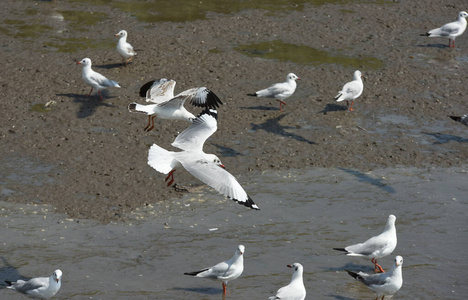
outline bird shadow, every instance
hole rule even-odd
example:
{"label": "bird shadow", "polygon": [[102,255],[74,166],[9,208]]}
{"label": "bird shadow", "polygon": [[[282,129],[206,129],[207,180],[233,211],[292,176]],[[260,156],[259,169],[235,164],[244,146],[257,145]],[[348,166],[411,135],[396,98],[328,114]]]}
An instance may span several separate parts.
{"label": "bird shadow", "polygon": [[374,178],[368,175],[358,171],[344,168],[340,167],[338,167],[338,169],[343,171],[356,177],[360,183],[361,182],[368,183],[377,187],[383,190],[388,193],[392,194],[395,193],[395,189],[388,185],[385,181],[385,180],[378,178]]}
{"label": "bird shadow", "polygon": [[349,109],[345,106],[333,103],[329,104],[327,104],[323,110],[318,113],[327,114],[329,112],[343,111],[347,111]]}
{"label": "bird shadow", "polygon": [[272,111],[276,111],[280,110],[276,107],[268,106],[254,106],[252,107],[239,107],[242,109],[259,110]]}
{"label": "bird shadow", "polygon": [[175,287],[177,288],[173,288],[173,290],[184,291],[188,292],[192,292],[200,294],[209,295],[223,294],[223,290],[218,288],[207,287],[199,288],[183,288]]}
{"label": "bird shadow", "polygon": [[449,46],[444,44],[426,44],[422,45],[415,45],[415,47],[426,48],[438,48],[442,49],[443,48],[449,48]]}
{"label": "bird shadow", "polygon": [[124,65],[121,63],[110,63],[112,64],[108,64],[94,65],[93,63],[93,67],[95,68],[104,69],[110,69],[122,67]]}
{"label": "bird shadow", "polygon": [[433,144],[435,145],[438,144],[443,144],[448,143],[453,141],[455,142],[464,143],[468,143],[468,139],[457,136],[441,133],[436,133],[422,132],[423,134],[431,136],[436,140]]}
{"label": "bird shadow", "polygon": [[280,116],[266,120],[264,123],[258,124],[251,123],[251,126],[253,131],[264,130],[268,132],[286,137],[292,138],[299,141],[304,142],[311,144],[315,144],[315,142],[309,140],[299,135],[292,133],[286,131],[286,129],[295,129],[295,127],[287,126],[283,126],[279,124],[279,123],[283,117],[284,118],[287,114],[282,114]]}
{"label": "bird shadow", "polygon": [[355,300],[355,298],[343,297],[345,296],[337,295],[330,294],[326,295],[329,296],[339,300]]}
{"label": "bird shadow", "polygon": [[[94,114],[98,107],[102,106],[109,107],[115,107],[115,106],[104,102],[100,100],[98,95],[91,95],[89,98],[85,95],[79,94],[70,93],[66,94],[55,94],[58,96],[63,96],[67,97],[72,98],[74,103],[77,103],[81,105],[77,112],[77,117],[81,119],[89,117]],[[101,91],[104,98],[109,98],[106,91]]]}
{"label": "bird shadow", "polygon": [[348,270],[357,272],[361,271],[370,274],[370,273],[374,273],[374,266],[356,264],[352,262],[348,262],[350,263],[347,263],[341,267],[335,267],[337,268],[329,267],[323,267],[322,269],[325,271],[333,272],[342,271]]}
{"label": "bird shadow", "polygon": [[5,289],[7,286],[4,280],[8,280],[14,282],[18,280],[19,279],[27,280],[31,279],[30,277],[26,277],[21,275],[18,271],[18,269],[9,263],[6,258],[2,256],[0,258],[3,263],[3,265],[0,269],[0,289]]}
{"label": "bird shadow", "polygon": [[226,157],[230,157],[243,156],[243,154],[239,152],[232,148],[223,146],[218,144],[212,144],[215,146],[219,149],[219,152],[221,156]]}

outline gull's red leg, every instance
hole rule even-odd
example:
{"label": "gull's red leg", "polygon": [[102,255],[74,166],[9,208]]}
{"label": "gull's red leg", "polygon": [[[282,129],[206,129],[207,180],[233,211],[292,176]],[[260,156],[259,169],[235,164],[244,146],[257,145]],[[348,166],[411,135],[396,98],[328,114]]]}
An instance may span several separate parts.
{"label": "gull's red leg", "polygon": [[93,90],[93,88],[91,88],[91,90],[87,97],[89,97],[91,94]]}
{"label": "gull's red leg", "polygon": [[226,295],[226,285],[223,281],[222,285],[223,287],[223,295]]}
{"label": "gull's red leg", "polygon": [[170,178],[170,180],[167,184],[167,186],[170,186],[174,181],[173,173],[175,172],[175,169],[174,169],[170,171],[165,179],[166,183]]}
{"label": "gull's red leg", "polygon": [[103,100],[100,90],[98,90],[99,96],[100,96],[100,100]]}
{"label": "gull's red leg", "polygon": [[145,128],[144,130],[147,132],[152,131],[150,130],[154,129],[154,118],[157,116],[149,116],[148,124]]}

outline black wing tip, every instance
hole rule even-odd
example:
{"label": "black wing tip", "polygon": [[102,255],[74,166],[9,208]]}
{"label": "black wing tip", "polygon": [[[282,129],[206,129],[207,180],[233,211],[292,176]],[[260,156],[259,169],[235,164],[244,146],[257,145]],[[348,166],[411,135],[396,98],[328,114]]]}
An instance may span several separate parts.
{"label": "black wing tip", "polygon": [[246,94],[249,96],[257,97],[257,93],[253,93],[251,94]]}
{"label": "black wing tip", "polygon": [[151,81],[150,81],[146,83],[142,86],[141,87],[139,93],[140,97],[146,97],[147,93],[147,92],[151,87],[154,83],[155,81],[159,81],[157,80],[153,80]]}
{"label": "black wing tip", "polygon": [[420,36],[430,36],[430,33],[426,32],[427,33],[420,34]]}
{"label": "black wing tip", "polygon": [[5,280],[5,284],[6,282],[8,286],[12,286],[12,282],[7,280]]}
{"label": "black wing tip", "polygon": [[247,207],[252,209],[257,210],[259,211],[260,209],[253,201],[250,197],[249,195],[248,198],[246,201],[240,201],[237,199],[232,198],[234,201],[241,205],[243,205]]}
{"label": "black wing tip", "polygon": [[217,110],[215,109],[206,108],[196,117],[198,118],[203,115],[205,114],[209,115],[213,117],[217,120],[218,118]]}
{"label": "black wing tip", "polygon": [[459,116],[449,116],[450,118],[456,121],[460,122],[461,121],[461,117]]}
{"label": "black wing tip", "polygon": [[218,105],[223,105],[222,101],[219,98],[214,92],[207,88],[203,87],[204,91],[207,92],[206,99],[207,100],[202,103],[198,102],[193,100],[193,99],[190,101],[191,105],[198,107],[202,107],[210,109],[216,109],[220,106]]}
{"label": "black wing tip", "polygon": [[131,112],[135,112],[136,110],[136,105],[138,104],[134,103],[130,103],[128,106],[128,110]]}
{"label": "black wing tip", "polygon": [[344,252],[348,252],[348,251],[344,249],[346,248],[333,248],[333,250],[341,251]]}
{"label": "black wing tip", "polygon": [[185,272],[184,275],[195,276],[200,273],[204,272],[205,271],[209,269],[204,269],[202,270],[191,272]]}
{"label": "black wing tip", "polygon": [[348,270],[345,269],[346,272],[351,276],[356,279],[357,279],[361,276],[359,276],[358,273]]}

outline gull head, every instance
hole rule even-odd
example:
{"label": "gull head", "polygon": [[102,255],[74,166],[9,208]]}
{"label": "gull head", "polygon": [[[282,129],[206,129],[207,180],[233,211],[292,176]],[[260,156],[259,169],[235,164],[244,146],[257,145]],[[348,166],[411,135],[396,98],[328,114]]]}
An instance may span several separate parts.
{"label": "gull head", "polygon": [[468,13],[464,11],[460,11],[462,12],[459,12],[458,16],[460,17],[458,18],[467,18],[468,17]]}
{"label": "gull head", "polygon": [[56,269],[58,270],[55,270],[53,274],[52,275],[52,276],[55,282],[56,280],[57,284],[61,279],[62,275],[62,271],[60,269]]}
{"label": "gull head", "polygon": [[91,59],[87,58],[85,58],[80,61],[75,64],[82,64],[84,66],[91,66],[92,64]]}
{"label": "gull head", "polygon": [[299,263],[295,263],[291,265],[287,265],[287,267],[292,268],[295,270],[293,271],[298,271],[298,270],[303,268],[303,266]]}
{"label": "gull head", "polygon": [[401,266],[403,263],[403,257],[401,256],[396,256],[395,259],[395,265],[397,266]]}
{"label": "gull head", "polygon": [[363,77],[361,71],[357,70],[354,72],[354,79],[359,79],[357,78]]}
{"label": "gull head", "polygon": [[114,35],[117,36],[126,37],[127,36],[127,32],[124,30],[119,31],[117,34]]}
{"label": "gull head", "polygon": [[238,245],[238,247],[237,252],[241,255],[243,255],[245,251],[245,247],[242,245]]}
{"label": "gull head", "polygon": [[225,168],[225,167],[222,163],[221,161],[216,155],[212,154],[207,154],[207,160],[210,161],[211,161],[216,165],[223,168],[224,170]]}
{"label": "gull head", "polygon": [[294,81],[302,79],[300,78],[296,75],[293,73],[289,73],[286,78],[287,81],[293,80]]}

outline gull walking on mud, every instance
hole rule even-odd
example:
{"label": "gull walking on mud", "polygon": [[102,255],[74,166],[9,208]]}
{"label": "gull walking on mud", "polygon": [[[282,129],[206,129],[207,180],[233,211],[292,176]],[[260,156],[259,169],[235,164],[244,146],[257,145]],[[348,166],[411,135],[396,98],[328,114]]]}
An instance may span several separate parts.
{"label": "gull walking on mud", "polygon": [[246,94],[249,96],[269,98],[276,98],[280,105],[279,108],[280,111],[284,111],[283,110],[282,106],[287,104],[283,101],[292,95],[295,91],[297,85],[296,81],[301,79],[293,73],[289,73],[286,77],[286,81],[282,83],[277,83],[272,85],[266,89],[260,90],[252,94]]}
{"label": "gull walking on mud", "polygon": [[122,30],[118,33],[114,35],[116,36],[120,36],[120,38],[117,44],[116,48],[117,52],[121,55],[122,59],[122,65],[128,66],[127,65],[137,54],[134,50],[133,46],[129,43],[127,41],[127,31],[123,30]]}
{"label": "gull walking on mud", "polygon": [[459,12],[457,21],[452,22],[446,24],[439,28],[434,29],[424,34],[420,34],[423,36],[434,37],[444,37],[449,39],[449,47],[454,48],[455,46],[455,39],[459,36],[463,34],[466,29],[467,25],[467,21],[468,13],[464,11]]}
{"label": "gull walking on mud", "polygon": [[91,59],[85,58],[76,63],[83,65],[82,78],[85,82],[87,84],[91,86],[91,90],[87,97],[89,97],[94,89],[98,89],[97,90],[102,101],[102,96],[100,91],[109,87],[115,87],[120,88],[120,85],[115,81],[109,79],[97,72],[93,71],[91,67],[92,65]]}
{"label": "gull walking on mud", "polygon": [[[360,71],[356,70],[354,73],[353,77],[353,81],[349,82],[344,85],[342,89],[335,97],[336,102],[346,101],[347,105],[349,111],[353,111],[356,110],[352,107],[355,99],[356,99],[362,94],[363,90],[363,86],[362,75]],[[351,105],[349,105],[349,101],[351,101]]]}

